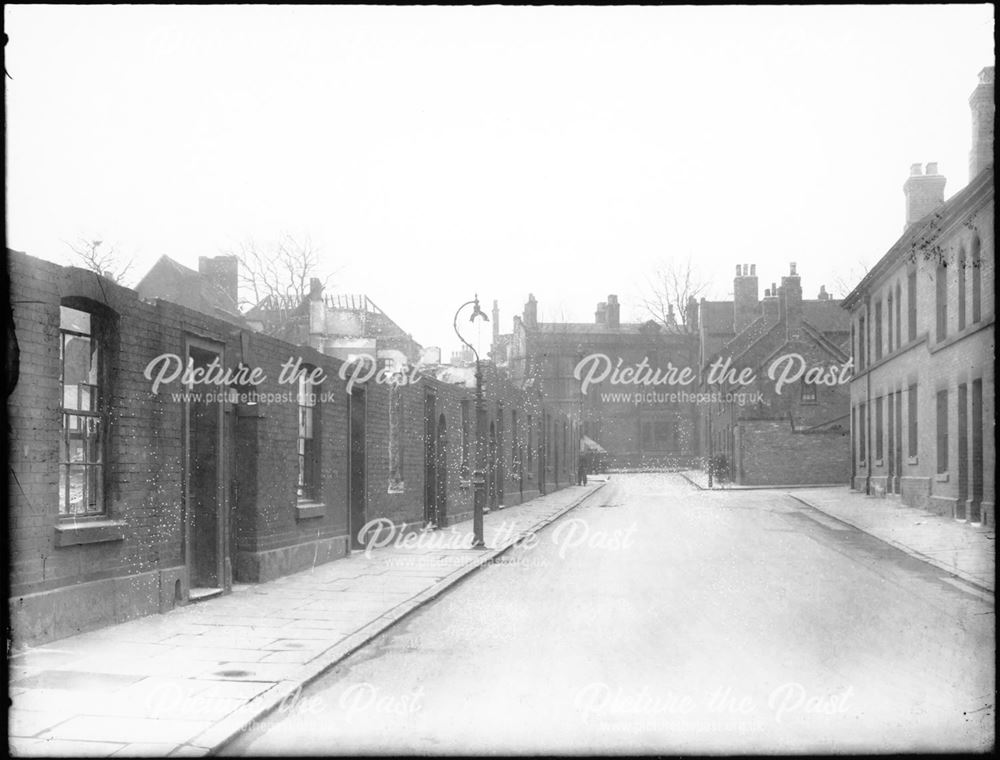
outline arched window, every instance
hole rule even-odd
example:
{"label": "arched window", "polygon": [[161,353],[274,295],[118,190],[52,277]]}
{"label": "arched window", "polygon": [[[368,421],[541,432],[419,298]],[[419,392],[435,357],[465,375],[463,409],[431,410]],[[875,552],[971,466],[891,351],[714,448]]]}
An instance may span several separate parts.
{"label": "arched window", "polygon": [[958,253],[956,272],[958,280],[957,297],[957,307],[958,330],[964,329],[966,325],[966,293],[967,261],[964,246],[961,246]]}
{"label": "arched window", "polygon": [[972,272],[972,323],[978,323],[982,317],[981,311],[982,301],[982,271],[983,261],[981,257],[980,242],[979,236],[975,235],[973,239],[971,248],[970,265]]}
{"label": "arched window", "polygon": [[895,288],[896,326],[896,344],[897,348],[902,345],[901,311],[901,305],[902,297],[901,284],[897,281]]}
{"label": "arched window", "polygon": [[60,407],[61,423],[59,453],[59,516],[67,518],[107,514],[107,464],[109,452],[109,407],[112,396],[110,359],[116,351],[116,314],[106,307],[83,298],[65,298],[60,307],[59,347],[60,367]]}
{"label": "arched window", "polygon": [[947,264],[943,259],[937,266],[935,275],[936,295],[936,341],[943,341],[947,335],[948,310],[947,305]]}

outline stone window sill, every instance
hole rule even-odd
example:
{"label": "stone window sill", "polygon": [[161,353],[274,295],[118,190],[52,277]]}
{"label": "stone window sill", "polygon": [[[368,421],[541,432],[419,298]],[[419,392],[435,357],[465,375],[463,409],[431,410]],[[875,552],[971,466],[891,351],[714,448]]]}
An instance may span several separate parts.
{"label": "stone window sill", "polygon": [[935,476],[935,482],[949,482],[949,472],[944,472],[942,473],[937,473]]}
{"label": "stone window sill", "polygon": [[918,457],[916,456],[912,456],[907,459],[909,465],[917,465],[918,463]]}
{"label": "stone window sill", "polygon": [[882,459],[876,459],[874,463],[874,466],[879,467],[883,467],[884,465],[884,460]]}
{"label": "stone window sill", "polygon": [[299,520],[324,517],[326,513],[326,508],[324,503],[309,501],[299,501],[296,506],[296,518]]}
{"label": "stone window sill", "polygon": [[105,520],[89,520],[77,522],[67,521],[56,526],[55,547],[63,547],[94,543],[124,541],[124,522],[103,519]]}

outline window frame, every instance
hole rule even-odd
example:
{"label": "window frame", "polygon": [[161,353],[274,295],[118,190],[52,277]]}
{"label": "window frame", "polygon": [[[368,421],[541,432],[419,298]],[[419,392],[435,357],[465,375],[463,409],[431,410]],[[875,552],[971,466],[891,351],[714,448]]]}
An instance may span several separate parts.
{"label": "window frame", "polygon": [[[322,383],[311,381],[311,375],[316,368],[303,364],[297,388],[296,421],[297,428],[296,445],[297,465],[296,488],[295,487],[297,503],[322,503],[322,481],[320,471],[320,451],[321,445],[319,404],[318,400]],[[306,395],[307,387],[310,392]]]}
{"label": "window frame", "polygon": [[[110,510],[108,503],[108,462],[110,453],[108,359],[108,338],[109,320],[101,310],[86,303],[64,300],[59,307],[59,428],[60,444],[57,487],[58,498],[57,515],[60,521],[95,520],[108,519]],[[75,407],[66,407],[66,367],[68,336],[86,339],[90,345],[90,369],[87,376],[95,378],[93,383],[76,383],[77,399]],[[84,472],[83,501],[87,501],[91,483],[96,494],[94,510],[84,506],[83,511],[71,512],[72,472],[73,467],[82,467]],[[71,436],[75,431],[68,421],[72,416],[80,419],[77,435],[82,435],[83,462],[71,460]],[[87,315],[88,323],[86,330],[67,328],[64,324],[67,310]],[[80,387],[84,385],[91,387],[88,408],[82,408]],[[92,445],[83,425],[96,428]],[[92,452],[96,459],[89,459]]]}
{"label": "window frame", "polygon": [[813,382],[807,382],[804,377],[800,382],[800,401],[802,404],[813,405],[818,404],[818,385]]}

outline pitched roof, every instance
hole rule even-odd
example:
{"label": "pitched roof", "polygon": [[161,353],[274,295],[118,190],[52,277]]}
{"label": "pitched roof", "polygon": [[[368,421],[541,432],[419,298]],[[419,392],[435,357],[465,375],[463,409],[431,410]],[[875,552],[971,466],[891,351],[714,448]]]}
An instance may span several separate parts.
{"label": "pitched roof", "polygon": [[198,272],[183,265],[164,254],[146,274],[135,288],[141,297],[148,299],[157,298],[184,306],[206,314],[245,326],[246,322],[240,313],[234,299],[221,288]]}
{"label": "pitched roof", "polygon": [[850,316],[841,306],[841,301],[830,299],[828,300],[806,300],[802,302],[804,320],[815,329],[823,333],[838,332],[850,332]]}

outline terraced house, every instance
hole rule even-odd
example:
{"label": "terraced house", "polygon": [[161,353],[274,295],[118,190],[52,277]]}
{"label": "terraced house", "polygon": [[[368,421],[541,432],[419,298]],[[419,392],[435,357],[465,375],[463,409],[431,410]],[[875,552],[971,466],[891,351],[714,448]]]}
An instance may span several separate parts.
{"label": "terraced house", "polygon": [[[344,556],[360,545],[364,524],[383,517],[410,530],[450,524],[470,516],[473,500],[470,472],[476,447],[473,392],[465,372],[452,379],[437,366],[416,373],[413,383],[386,383],[370,378],[350,386],[343,359],[255,330],[232,309],[236,270],[226,261],[203,260],[199,273],[162,260],[144,286],[148,298],[85,269],[66,267],[7,250],[13,329],[8,335],[8,354],[19,359],[8,367],[8,388],[12,639],[15,646],[38,643],[229,592],[234,583],[264,581]],[[488,501],[493,506],[513,504],[569,484],[579,438],[577,425],[537,395],[514,387],[487,366],[485,382]],[[206,380],[196,386],[174,371],[190,364]],[[259,369],[264,379],[252,383],[241,370]],[[168,300],[179,284],[185,303]],[[529,476],[525,464],[544,463]]]}
{"label": "terraced house", "polygon": [[888,496],[975,524],[993,527],[995,498],[994,393],[995,306],[993,126],[994,122],[994,67],[983,68],[971,98],[973,143],[970,155],[968,184],[945,202],[945,178],[938,173],[936,164],[914,164],[905,183],[906,231],[843,302],[851,314],[852,350],[856,371],[851,386],[852,452],[852,486],[865,493]]}

